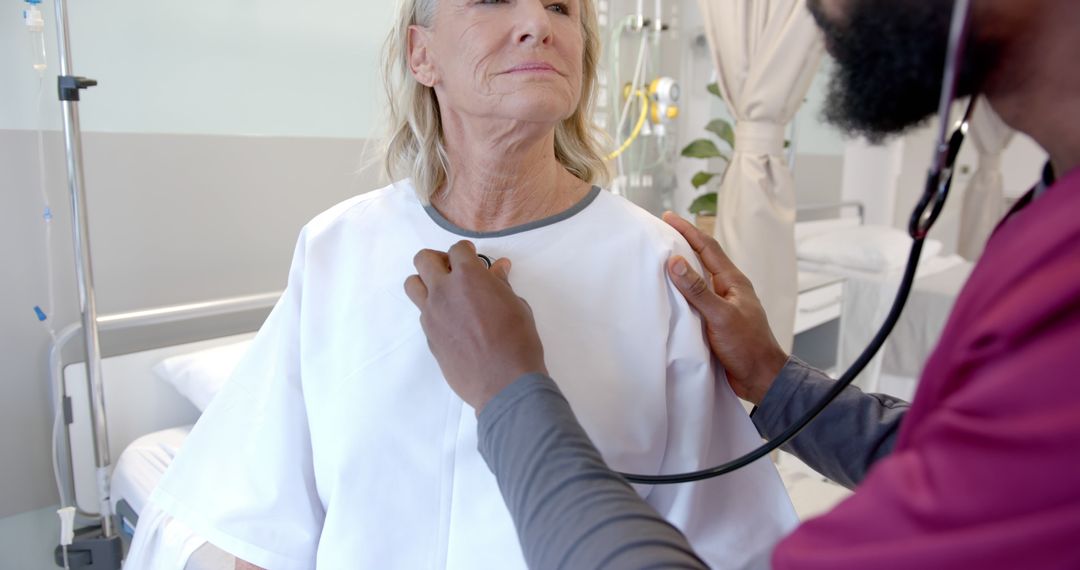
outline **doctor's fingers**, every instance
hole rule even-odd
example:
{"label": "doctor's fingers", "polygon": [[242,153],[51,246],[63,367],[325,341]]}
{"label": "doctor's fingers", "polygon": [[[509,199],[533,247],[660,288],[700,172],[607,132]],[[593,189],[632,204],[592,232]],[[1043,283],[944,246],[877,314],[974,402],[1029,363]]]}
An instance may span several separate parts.
{"label": "doctor's fingers", "polygon": [[735,307],[728,301],[714,292],[708,281],[695,271],[687,260],[678,255],[668,261],[668,270],[673,282],[690,304],[699,311],[708,322],[709,326],[721,326],[730,319]]}
{"label": "doctor's fingers", "polygon": [[408,297],[418,308],[422,310],[426,304],[428,293],[428,289],[419,275],[411,275],[405,280],[404,285],[405,292]]}
{"label": "doctor's fingers", "polygon": [[490,270],[491,273],[508,284],[509,286],[509,276],[512,266],[511,261],[507,258],[500,258],[494,262]]}
{"label": "doctor's fingers", "polygon": [[448,251],[448,255],[451,271],[469,268],[486,267],[485,261],[484,263],[477,254],[476,246],[471,242],[467,240],[463,240],[454,244]]}
{"label": "doctor's fingers", "polygon": [[[449,249],[448,254],[451,272],[460,269],[471,269],[485,266],[487,262],[480,260],[475,244],[467,240],[461,240]],[[486,258],[492,264],[487,268],[489,273],[498,278],[509,286],[509,275],[512,265],[508,258],[501,258],[493,262]]]}
{"label": "doctor's fingers", "polygon": [[690,245],[700,259],[707,272],[714,276],[713,282],[717,292],[723,295],[729,287],[752,287],[749,281],[728,257],[719,244],[712,236],[707,235],[690,222],[671,212],[664,212],[663,217],[664,221],[680,232]]}
{"label": "doctor's fingers", "polygon": [[430,288],[436,279],[449,273],[450,269],[449,256],[443,252],[427,249],[418,252],[414,258],[413,263],[425,285]]}

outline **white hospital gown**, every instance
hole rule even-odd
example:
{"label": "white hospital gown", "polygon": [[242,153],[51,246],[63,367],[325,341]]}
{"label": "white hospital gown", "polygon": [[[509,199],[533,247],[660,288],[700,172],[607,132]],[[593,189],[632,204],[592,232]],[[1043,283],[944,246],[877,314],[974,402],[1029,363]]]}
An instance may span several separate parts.
{"label": "white hospital gown", "polygon": [[[365,568],[442,569],[525,568],[515,530],[493,477],[477,450],[476,415],[446,386],[419,324],[419,313],[402,291],[416,252],[424,248],[444,250],[464,237],[472,239],[482,254],[512,259],[511,284],[532,305],[551,373],[609,464],[617,470],[651,474],[694,470],[726,460],[759,444],[757,433],[725,381],[719,381],[696,315],[666,277],[663,264],[673,252],[696,260],[686,242],[670,227],[623,199],[597,189],[567,214],[515,229],[484,235],[461,231],[421,204],[407,181],[342,202],[311,221],[300,234],[286,290],[227,385],[208,407],[152,498],[159,508],[236,557],[272,570]],[[770,462],[760,461],[747,469],[709,482],[639,489],[648,502],[681,529],[706,560],[721,567],[740,563],[790,530],[797,520],[778,475]],[[156,531],[140,527],[133,551],[145,567],[172,567],[177,560],[154,561]]]}

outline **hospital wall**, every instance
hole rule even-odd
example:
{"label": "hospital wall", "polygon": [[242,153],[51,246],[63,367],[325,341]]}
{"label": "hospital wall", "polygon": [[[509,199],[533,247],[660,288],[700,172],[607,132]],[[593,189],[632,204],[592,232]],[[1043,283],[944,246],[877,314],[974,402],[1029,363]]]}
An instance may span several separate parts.
{"label": "hospital wall", "polygon": [[[376,73],[380,46],[391,19],[392,3],[356,2],[163,3],[122,3],[92,0],[69,5],[74,73],[100,80],[100,85],[84,93],[80,107],[91,244],[99,310],[102,314],[282,289],[295,240],[302,223],[343,198],[371,189],[382,180],[375,166],[365,159],[368,142],[379,133],[380,93]],[[0,268],[0,390],[0,519],[57,503],[49,456],[50,400],[46,361],[50,332],[34,317],[33,306],[45,307],[56,330],[79,320],[60,109],[55,97],[56,49],[51,2],[44,5],[50,66],[42,85],[31,67],[30,41],[21,21],[21,3],[11,3],[0,15]],[[37,129],[43,129],[45,190],[54,212],[52,250],[45,247],[37,147]],[[47,262],[52,256],[56,307],[47,307]]]}
{"label": "hospital wall", "polygon": [[[859,201],[865,205],[867,222],[879,225],[889,225],[906,230],[910,214],[921,195],[940,124],[935,118],[925,124],[881,146],[872,146],[862,140],[853,140],[845,142],[842,183],[842,199]],[[1010,202],[1019,198],[1038,182],[1048,156],[1030,137],[1018,132],[1003,152],[1000,166],[1005,197]],[[950,197],[929,237],[943,243],[943,254],[956,253],[959,239],[959,228],[965,191],[979,166],[979,156],[970,140],[962,149],[957,161],[954,180]]]}

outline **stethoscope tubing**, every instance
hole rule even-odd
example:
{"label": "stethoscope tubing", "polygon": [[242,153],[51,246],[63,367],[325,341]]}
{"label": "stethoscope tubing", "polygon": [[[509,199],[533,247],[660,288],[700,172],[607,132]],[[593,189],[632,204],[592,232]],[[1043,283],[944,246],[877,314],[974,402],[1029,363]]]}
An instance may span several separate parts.
{"label": "stethoscope tubing", "polygon": [[869,344],[824,397],[786,430],[750,452],[717,467],[686,473],[666,475],[619,474],[630,483],[649,485],[681,484],[709,479],[733,472],[762,459],[794,438],[823,412],[856,378],[880,350],[897,323],[908,300],[916,275],[926,236],[942,211],[953,181],[953,169],[975,107],[976,97],[972,96],[965,115],[951,137],[948,136],[948,118],[957,94],[962,61],[969,29],[970,0],[956,0],[953,15],[939,111],[941,126],[923,196],[913,212],[909,226],[909,233],[913,240],[906,267],[895,299],[885,320]]}

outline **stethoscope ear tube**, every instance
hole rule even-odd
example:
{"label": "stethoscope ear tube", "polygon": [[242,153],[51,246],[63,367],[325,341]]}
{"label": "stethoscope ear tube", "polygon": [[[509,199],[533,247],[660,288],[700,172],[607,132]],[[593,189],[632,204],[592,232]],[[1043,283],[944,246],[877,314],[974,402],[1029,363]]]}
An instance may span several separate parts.
{"label": "stethoscope ear tube", "polygon": [[943,139],[939,146],[946,149],[944,165],[940,167],[934,166],[928,173],[926,187],[909,221],[909,235],[914,239],[924,239],[940,215],[950,192],[955,173],[955,164],[969,129],[969,124],[977,103],[977,97],[972,96],[964,116],[954,130],[947,144]]}
{"label": "stethoscope ear tube", "polygon": [[940,120],[938,140],[931,162],[926,189],[909,223],[909,233],[913,239],[924,239],[942,211],[952,180],[952,170],[973,111],[976,97],[972,97],[965,116],[951,138],[947,138],[952,107],[957,97],[960,76],[969,33],[971,0],[955,0],[952,18],[938,111]]}

